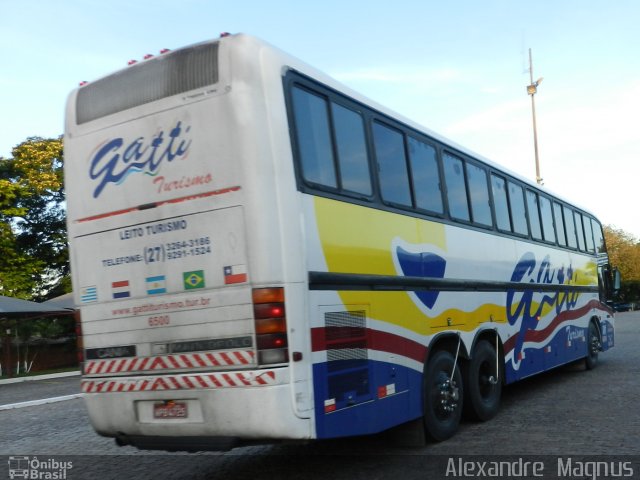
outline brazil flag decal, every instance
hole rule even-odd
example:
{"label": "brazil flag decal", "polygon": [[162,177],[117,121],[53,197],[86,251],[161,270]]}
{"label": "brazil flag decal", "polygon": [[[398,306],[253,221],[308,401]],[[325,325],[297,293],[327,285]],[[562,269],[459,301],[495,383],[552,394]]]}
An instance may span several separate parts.
{"label": "brazil flag decal", "polygon": [[205,287],[204,271],[202,270],[195,271],[183,272],[184,288],[187,290],[203,288]]}

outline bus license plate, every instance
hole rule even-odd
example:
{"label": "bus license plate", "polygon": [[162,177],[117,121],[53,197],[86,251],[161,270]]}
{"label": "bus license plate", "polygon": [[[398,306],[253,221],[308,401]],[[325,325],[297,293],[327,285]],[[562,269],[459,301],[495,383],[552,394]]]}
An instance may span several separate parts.
{"label": "bus license plate", "polygon": [[188,408],[186,402],[160,402],[154,404],[153,411],[153,415],[154,419],[182,419],[188,417]]}

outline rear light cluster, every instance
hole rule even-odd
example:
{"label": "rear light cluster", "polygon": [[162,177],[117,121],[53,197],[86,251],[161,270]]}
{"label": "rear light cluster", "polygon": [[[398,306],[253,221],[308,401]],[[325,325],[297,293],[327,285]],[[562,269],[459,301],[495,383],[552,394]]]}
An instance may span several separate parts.
{"label": "rear light cluster", "polygon": [[285,363],[289,360],[287,336],[287,327],[283,288],[263,288],[254,290],[252,295],[256,336],[256,341],[258,353],[258,363],[261,365]]}

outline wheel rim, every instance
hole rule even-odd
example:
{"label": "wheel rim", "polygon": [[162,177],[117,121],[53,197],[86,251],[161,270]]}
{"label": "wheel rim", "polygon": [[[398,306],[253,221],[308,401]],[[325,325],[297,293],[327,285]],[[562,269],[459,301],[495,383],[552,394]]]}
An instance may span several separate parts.
{"label": "wheel rim", "polygon": [[590,329],[591,334],[590,343],[590,353],[591,357],[597,357],[599,351],[601,347],[601,344],[599,338],[597,334],[594,330],[592,326]]}
{"label": "wheel rim", "polygon": [[494,363],[487,361],[485,361],[480,364],[478,379],[479,394],[483,399],[487,399],[491,397],[494,391],[496,383],[496,377],[494,374]]}
{"label": "wheel rim", "polygon": [[434,384],[434,392],[432,405],[433,405],[436,416],[439,420],[448,420],[454,413],[458,407],[460,398],[459,389],[455,381],[450,379],[446,372],[442,371],[437,374]]}

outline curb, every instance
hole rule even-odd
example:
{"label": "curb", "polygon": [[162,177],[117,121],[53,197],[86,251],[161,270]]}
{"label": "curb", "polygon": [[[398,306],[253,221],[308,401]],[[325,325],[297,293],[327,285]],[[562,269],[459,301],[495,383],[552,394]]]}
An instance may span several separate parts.
{"label": "curb", "polygon": [[82,373],[79,371],[73,371],[69,372],[64,372],[51,374],[37,375],[0,380],[0,385],[8,384],[19,383],[30,381],[44,380],[51,379],[69,377],[74,376],[78,376]]}
{"label": "curb", "polygon": [[84,397],[84,393],[78,393],[80,394],[75,394],[57,397],[53,397],[42,399],[9,404],[4,405],[0,405],[0,411],[40,405],[53,403],[65,401]]}

